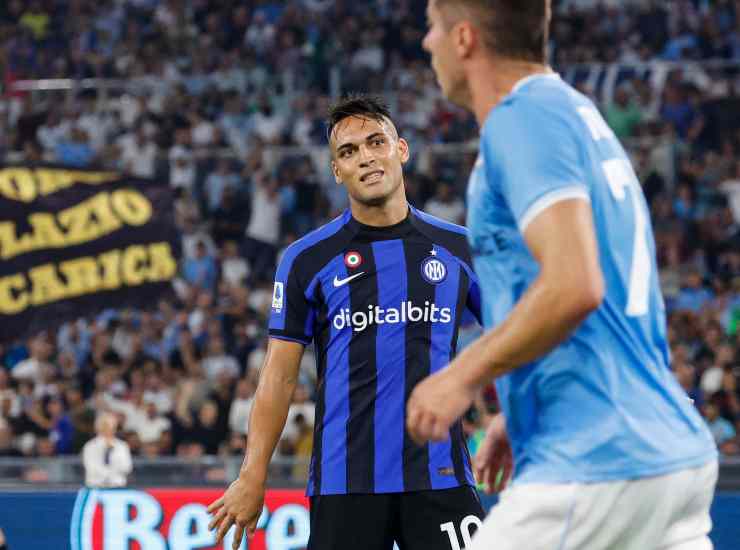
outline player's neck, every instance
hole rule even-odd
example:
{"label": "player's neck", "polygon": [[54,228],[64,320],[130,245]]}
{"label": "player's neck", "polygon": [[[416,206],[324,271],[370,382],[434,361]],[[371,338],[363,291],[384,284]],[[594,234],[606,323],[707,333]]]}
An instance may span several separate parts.
{"label": "player's neck", "polygon": [[482,127],[490,111],[504,99],[513,89],[516,84],[524,78],[537,74],[545,74],[552,73],[552,69],[548,65],[502,59],[489,59],[481,59],[477,67],[472,67],[469,73],[469,83],[471,98],[471,109],[475,115],[479,126]]}
{"label": "player's neck", "polygon": [[408,204],[404,195],[403,200],[393,200],[379,206],[368,206],[352,201],[351,210],[353,218],[364,225],[376,227],[386,227],[395,225],[403,221],[408,216]]}

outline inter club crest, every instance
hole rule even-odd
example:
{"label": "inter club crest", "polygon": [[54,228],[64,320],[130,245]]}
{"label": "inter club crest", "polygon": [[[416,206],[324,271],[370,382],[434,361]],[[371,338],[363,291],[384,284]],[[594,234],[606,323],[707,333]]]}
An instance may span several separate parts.
{"label": "inter club crest", "polygon": [[421,273],[424,279],[431,284],[438,284],[444,281],[447,275],[447,268],[443,261],[437,257],[437,251],[432,248],[431,255],[424,260],[421,265]]}

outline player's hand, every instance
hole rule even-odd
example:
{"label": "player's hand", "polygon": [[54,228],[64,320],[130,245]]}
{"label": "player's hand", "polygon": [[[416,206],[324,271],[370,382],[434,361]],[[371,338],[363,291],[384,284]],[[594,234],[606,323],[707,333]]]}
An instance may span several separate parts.
{"label": "player's hand", "polygon": [[232,525],[236,525],[232,546],[233,550],[238,550],[246,529],[248,537],[252,537],[256,529],[257,522],[263,510],[265,490],[263,483],[249,481],[248,479],[239,477],[231,484],[222,497],[210,504],[207,510],[214,517],[209,525],[209,530],[217,529],[217,537],[216,544],[219,545]]}
{"label": "player's hand", "polygon": [[489,425],[484,438],[479,447],[473,460],[474,473],[477,481],[483,484],[487,493],[499,492],[505,488],[513,471],[513,459],[505,425],[504,415],[500,413],[493,417]]}
{"label": "player's hand", "polygon": [[430,440],[441,441],[448,439],[450,426],[470,407],[474,397],[474,389],[465,386],[453,368],[447,368],[425,379],[415,387],[408,401],[407,408],[407,428],[412,439],[421,445]]}

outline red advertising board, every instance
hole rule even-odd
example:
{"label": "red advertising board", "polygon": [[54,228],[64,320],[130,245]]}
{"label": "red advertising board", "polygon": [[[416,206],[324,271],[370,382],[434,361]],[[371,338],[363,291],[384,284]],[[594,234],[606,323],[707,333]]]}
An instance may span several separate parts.
{"label": "red advertising board", "polygon": [[[216,550],[232,548],[233,528],[220,547],[215,545],[215,533],[208,530],[210,518],[205,508],[223,494],[223,490],[193,489],[154,489],[140,490],[122,489],[118,490],[82,490],[78,493],[72,517],[70,533],[71,550]],[[269,490],[266,495],[265,504],[255,537],[242,543],[241,550],[299,550],[305,548],[309,534],[308,500],[301,490]]]}

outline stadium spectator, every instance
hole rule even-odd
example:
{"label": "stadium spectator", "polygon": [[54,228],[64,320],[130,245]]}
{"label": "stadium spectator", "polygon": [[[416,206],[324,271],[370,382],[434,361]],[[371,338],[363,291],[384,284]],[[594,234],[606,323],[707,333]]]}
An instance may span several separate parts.
{"label": "stadium spectator", "polygon": [[621,140],[631,137],[642,120],[642,114],[638,105],[631,100],[627,87],[623,85],[618,88],[615,94],[614,101],[605,108],[605,119],[614,132],[617,137]]}
{"label": "stadium spectator", "polygon": [[230,160],[224,158],[219,158],[216,164],[216,170],[208,175],[205,181],[205,191],[207,199],[208,208],[210,212],[215,212],[218,208],[222,206],[222,198],[226,189],[229,188],[233,190],[239,184],[238,176],[232,172]]}
{"label": "stadium spectator", "polygon": [[131,133],[126,133],[117,140],[116,145],[120,151],[120,167],[122,171],[126,172],[138,177],[151,178],[155,175],[157,157],[159,153],[157,146],[150,138],[147,128],[143,123],[135,127]]}
{"label": "stadium spectator", "polygon": [[253,382],[246,378],[241,378],[236,385],[235,397],[231,404],[229,415],[229,427],[232,432],[246,435],[248,430],[248,420],[252,405],[254,393],[256,388]]}
{"label": "stadium spectator", "polygon": [[116,438],[117,420],[115,416],[109,413],[103,413],[95,420],[97,437],[89,441],[82,450],[83,462],[85,469],[85,484],[89,487],[101,488],[114,487],[122,487],[126,485],[127,477],[132,472],[132,462],[129,447],[125,441]]}
{"label": "stadium spectator", "polygon": [[699,313],[701,309],[709,303],[712,298],[712,292],[703,286],[701,274],[695,270],[687,274],[672,307],[677,310],[687,310],[695,313]]}
{"label": "stadium spectator", "polygon": [[142,446],[143,454],[150,456],[158,456],[164,454],[168,450],[171,443],[170,437],[171,421],[159,412],[156,401],[150,398],[144,400],[145,414],[139,417],[135,429]]}
{"label": "stadium spectator", "polygon": [[191,286],[202,290],[213,291],[217,280],[217,274],[215,260],[208,252],[204,241],[198,241],[195,247],[195,253],[194,257],[189,257],[185,259],[183,266],[183,275],[185,279]]}
{"label": "stadium spectator", "polygon": [[0,417],[0,457],[20,457],[24,455],[13,445],[13,433],[9,423],[4,419]]}
{"label": "stadium spectator", "polygon": [[710,403],[706,405],[704,413],[708,424],[716,442],[718,447],[722,449],[723,445],[734,438],[736,433],[732,423],[719,415],[719,411],[716,405]]}
{"label": "stadium spectator", "polygon": [[202,368],[206,376],[210,381],[214,381],[224,374],[233,379],[237,379],[240,373],[240,368],[234,357],[226,353],[223,338],[219,335],[211,335],[208,340],[206,354],[202,362]]}
{"label": "stadium spectator", "polygon": [[30,357],[19,362],[12,368],[11,373],[12,377],[17,380],[25,379],[29,380],[39,379],[44,369],[53,368],[49,361],[52,354],[52,349],[45,335],[41,334],[29,340],[29,347]]}
{"label": "stadium spectator", "polygon": [[452,186],[444,182],[437,185],[435,195],[424,204],[424,211],[430,214],[453,223],[460,224],[464,222],[465,210],[465,205],[463,201],[459,196],[455,196],[454,191]]}
{"label": "stadium spectator", "polygon": [[280,233],[281,206],[281,198],[276,180],[260,175],[255,181],[252,199],[252,206],[246,233],[246,255],[254,269],[257,277],[271,277],[268,273],[274,265]]}
{"label": "stadium spectator", "polygon": [[53,444],[53,448],[56,454],[68,454],[72,452],[73,448],[74,428],[70,416],[66,411],[64,401],[59,397],[52,397],[48,402],[47,406],[49,418],[49,439]]}

